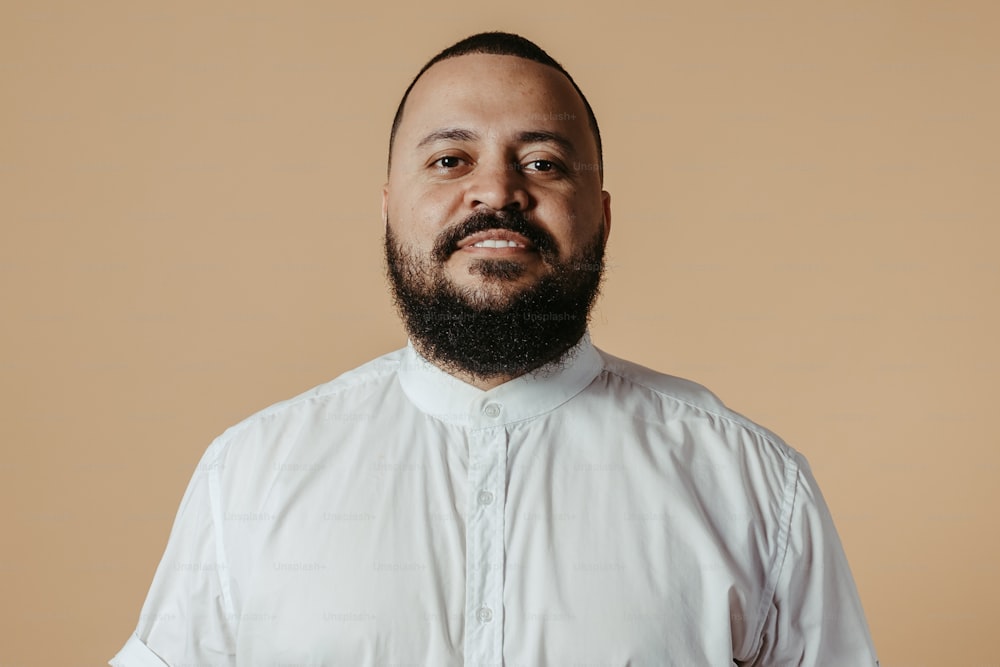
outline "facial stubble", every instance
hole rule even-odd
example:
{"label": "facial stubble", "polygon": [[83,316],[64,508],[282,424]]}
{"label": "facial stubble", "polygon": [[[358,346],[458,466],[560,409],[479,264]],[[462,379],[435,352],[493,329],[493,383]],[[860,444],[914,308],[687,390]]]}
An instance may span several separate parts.
{"label": "facial stubble", "polygon": [[[465,222],[441,233],[428,257],[401,246],[387,223],[385,239],[386,268],[393,297],[411,339],[423,355],[447,372],[461,372],[480,379],[519,377],[563,358],[585,332],[603,278],[605,237],[601,229],[576,255],[560,261],[556,242],[548,233],[519,214],[501,216],[491,213],[471,215]],[[481,276],[482,286],[457,286],[443,269],[461,238],[485,229],[509,229],[527,237],[548,271],[532,284],[522,285],[519,281],[526,272],[525,264],[515,259],[477,259],[469,265],[469,273]]]}

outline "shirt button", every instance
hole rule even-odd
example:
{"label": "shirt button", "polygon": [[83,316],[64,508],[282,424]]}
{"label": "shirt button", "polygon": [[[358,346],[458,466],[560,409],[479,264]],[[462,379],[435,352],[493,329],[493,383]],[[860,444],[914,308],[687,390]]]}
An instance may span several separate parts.
{"label": "shirt button", "polygon": [[496,418],[500,416],[501,410],[501,405],[494,403],[490,403],[485,406],[483,411],[486,416],[492,418]]}
{"label": "shirt button", "polygon": [[484,506],[488,506],[493,502],[494,498],[494,494],[487,490],[481,490],[478,495],[478,501],[480,505]]}
{"label": "shirt button", "polygon": [[488,607],[483,606],[477,612],[476,616],[478,621],[485,624],[492,620],[493,614],[492,610]]}

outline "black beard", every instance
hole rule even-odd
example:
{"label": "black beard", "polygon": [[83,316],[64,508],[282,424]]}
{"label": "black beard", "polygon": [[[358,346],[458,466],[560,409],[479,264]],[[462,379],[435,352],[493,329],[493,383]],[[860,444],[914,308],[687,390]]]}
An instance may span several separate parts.
{"label": "black beard", "polygon": [[[514,378],[559,359],[578,342],[586,330],[590,313],[599,291],[603,276],[604,236],[601,230],[578,255],[560,262],[555,239],[517,212],[500,214],[476,212],[464,222],[441,233],[428,259],[416,256],[399,245],[387,223],[385,238],[385,255],[392,296],[409,334],[422,354],[447,372],[463,372],[477,379]],[[509,282],[512,293],[494,295],[491,291],[457,287],[445,274],[442,266],[456,249],[458,241],[470,234],[490,229],[510,229],[528,238],[551,271],[530,287],[517,287],[511,283],[524,273],[524,266],[515,260],[485,259],[470,264],[470,270],[498,288]]]}

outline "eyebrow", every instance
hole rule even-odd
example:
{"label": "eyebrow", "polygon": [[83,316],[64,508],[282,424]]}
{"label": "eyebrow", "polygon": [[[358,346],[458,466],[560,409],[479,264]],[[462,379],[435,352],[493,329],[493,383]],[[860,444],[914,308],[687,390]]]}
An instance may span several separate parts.
{"label": "eyebrow", "polygon": [[[522,144],[539,143],[553,143],[566,153],[574,153],[574,147],[573,142],[563,135],[558,133],[545,130],[525,130],[516,135],[517,141]],[[420,148],[439,141],[451,141],[468,142],[477,140],[481,137],[476,131],[460,128],[443,128],[432,132],[424,137],[416,146]]]}
{"label": "eyebrow", "polygon": [[517,137],[520,143],[551,143],[556,145],[566,153],[574,153],[574,144],[566,137],[556,132],[538,130],[532,131],[525,131],[518,134]]}
{"label": "eyebrow", "polygon": [[479,138],[478,132],[457,128],[445,128],[434,131],[423,138],[417,145],[418,148],[440,141],[473,141]]}

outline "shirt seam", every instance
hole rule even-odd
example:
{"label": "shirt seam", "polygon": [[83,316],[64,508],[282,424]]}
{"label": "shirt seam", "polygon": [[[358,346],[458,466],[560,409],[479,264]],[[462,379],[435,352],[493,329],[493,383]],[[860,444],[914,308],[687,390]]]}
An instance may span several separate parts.
{"label": "shirt seam", "polygon": [[632,377],[621,373],[605,366],[603,371],[633,385],[640,387],[663,398],[686,406],[703,413],[726,421],[738,427],[754,433],[779,450],[784,458],[789,458],[788,445],[778,436],[767,429],[728,410],[724,412],[714,410],[643,383]]}
{"label": "shirt seam", "polygon": [[470,434],[486,432],[493,430],[506,430],[512,427],[542,418],[561,408],[588,389],[600,375],[599,371],[590,381],[579,389],[556,404],[543,411],[508,421],[492,424],[487,424],[475,426],[453,422],[443,418],[437,413],[427,412],[414,404],[415,408],[429,418],[447,426],[452,426],[467,429]]}
{"label": "shirt seam", "polygon": [[605,366],[604,371],[611,375],[663,398],[688,407],[701,413],[715,417],[753,434],[768,443],[784,459],[784,479],[781,509],[775,548],[757,607],[755,627],[747,636],[754,639],[750,655],[755,655],[761,644],[761,635],[766,619],[766,612],[776,589],[778,580],[786,558],[791,526],[791,518],[797,495],[799,472],[799,464],[793,449],[776,435],[765,428],[735,414],[729,414],[708,408],[650,386],[635,379]]}
{"label": "shirt seam", "polygon": [[209,499],[216,546],[216,557],[218,564],[218,574],[221,592],[226,612],[232,622],[239,618],[236,612],[231,587],[229,566],[225,544],[223,513],[221,497],[221,481],[219,477],[220,465],[213,465],[222,457],[222,452],[218,452],[208,472]]}
{"label": "shirt seam", "polygon": [[780,576],[787,558],[791,529],[791,519],[798,496],[800,472],[800,467],[795,457],[790,457],[786,463],[785,474],[785,488],[776,547],[766,580],[766,587],[762,593],[761,599],[758,605],[756,626],[750,636],[754,638],[753,649],[750,655],[756,655],[761,646],[763,629],[766,621],[768,609],[774,596]]}
{"label": "shirt seam", "polygon": [[217,439],[227,443],[252,426],[277,416],[304,403],[335,397],[348,391],[355,389],[360,385],[378,381],[398,370],[398,364],[393,368],[388,368],[384,371],[362,374],[354,378],[350,378],[351,371],[302,394],[264,408],[246,417],[236,424],[228,428],[219,435]]}
{"label": "shirt seam", "polygon": [[[589,383],[573,394],[567,397],[557,404],[543,411],[517,419],[506,421],[502,423],[479,426],[468,426],[469,433],[479,433],[494,430],[507,430],[512,427],[543,418],[561,408],[581,394],[596,380],[597,376]],[[450,424],[442,419],[443,423]]]}

